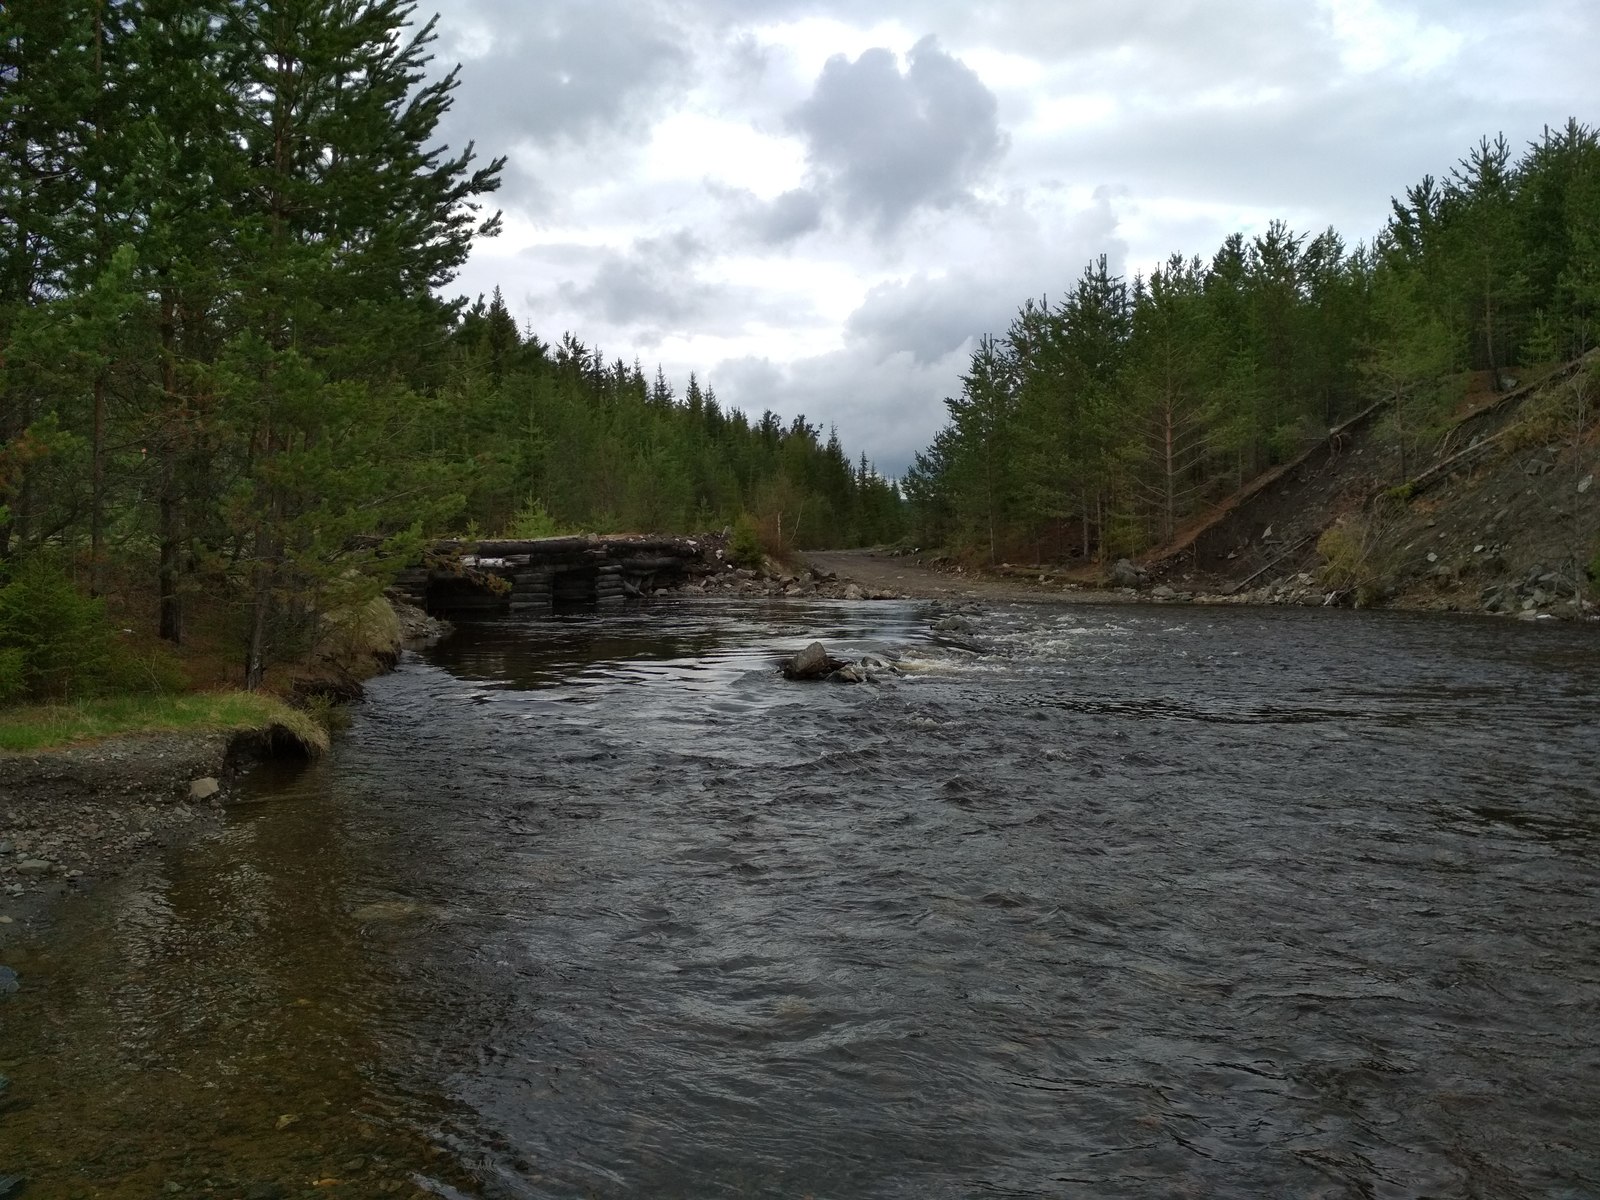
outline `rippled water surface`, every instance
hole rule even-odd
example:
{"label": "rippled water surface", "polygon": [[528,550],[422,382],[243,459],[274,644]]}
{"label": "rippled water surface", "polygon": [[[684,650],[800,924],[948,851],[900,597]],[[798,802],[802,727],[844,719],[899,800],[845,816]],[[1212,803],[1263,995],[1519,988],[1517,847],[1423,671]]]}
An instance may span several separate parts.
{"label": "rippled water surface", "polygon": [[[1589,1197],[1600,1191],[1600,648],[1591,630],[1294,611],[1023,607],[980,614],[976,653],[933,641],[919,605],[738,605],[686,601],[630,614],[471,626],[379,682],[332,761],[297,776],[257,775],[226,829],[165,867],[68,905],[52,938],[18,965],[28,986],[3,1008],[5,1069],[25,1106],[0,1114],[0,1143],[48,1195],[239,1194],[259,1180],[324,1195],[935,1197],[996,1196]],[[816,636],[836,651],[905,653],[908,673],[881,686],[793,685],[776,678],[775,656]]]}

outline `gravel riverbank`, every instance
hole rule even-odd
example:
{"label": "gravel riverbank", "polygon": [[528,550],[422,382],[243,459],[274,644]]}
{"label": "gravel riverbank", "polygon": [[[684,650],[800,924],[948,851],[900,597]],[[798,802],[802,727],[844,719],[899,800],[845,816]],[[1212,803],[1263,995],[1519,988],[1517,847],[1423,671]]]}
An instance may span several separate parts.
{"label": "gravel riverbank", "polygon": [[145,850],[170,846],[182,838],[212,827],[218,818],[220,793],[192,801],[189,796],[196,780],[223,780],[239,761],[241,735],[225,733],[133,735],[49,752],[0,755],[0,934],[39,910],[43,901],[92,886],[94,881],[116,873]]}

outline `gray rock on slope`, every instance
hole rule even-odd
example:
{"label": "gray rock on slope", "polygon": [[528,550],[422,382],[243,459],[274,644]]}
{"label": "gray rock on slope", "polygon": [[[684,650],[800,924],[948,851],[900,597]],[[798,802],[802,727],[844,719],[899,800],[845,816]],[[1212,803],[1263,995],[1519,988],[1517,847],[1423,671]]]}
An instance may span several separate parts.
{"label": "gray rock on slope", "polygon": [[1127,558],[1117,560],[1110,573],[1110,581],[1114,587],[1141,589],[1148,583],[1148,572]]}

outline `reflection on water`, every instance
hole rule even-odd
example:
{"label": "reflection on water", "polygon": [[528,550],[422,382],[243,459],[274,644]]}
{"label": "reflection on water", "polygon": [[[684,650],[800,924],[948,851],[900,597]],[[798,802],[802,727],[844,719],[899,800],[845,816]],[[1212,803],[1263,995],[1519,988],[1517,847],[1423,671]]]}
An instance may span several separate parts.
{"label": "reflection on water", "polygon": [[[980,621],[981,655],[938,647],[915,605],[738,605],[688,601],[638,614],[473,626],[376,685],[335,760],[301,776],[251,779],[261,800],[169,867],[69,905],[52,940],[15,963],[28,985],[1,1008],[0,1067],[19,1106],[0,1114],[0,1173],[26,1167],[40,1195],[271,1194],[391,1195],[576,1196],[1576,1196],[1600,1193],[1600,908],[1597,646],[1585,631],[1290,611],[1018,608]],[[775,677],[776,653],[816,637],[848,652],[913,650],[918,670],[885,687],[791,686]]]}

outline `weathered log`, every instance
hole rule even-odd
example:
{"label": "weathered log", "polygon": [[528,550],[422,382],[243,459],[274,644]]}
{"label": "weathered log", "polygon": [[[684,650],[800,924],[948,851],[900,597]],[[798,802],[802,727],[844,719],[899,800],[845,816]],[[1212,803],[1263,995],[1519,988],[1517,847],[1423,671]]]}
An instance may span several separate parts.
{"label": "weathered log", "polygon": [[530,562],[551,557],[584,552],[595,544],[593,539],[586,535],[577,535],[542,539],[495,539],[463,544],[467,549],[481,557],[502,558],[512,556],[521,557],[526,556]]}
{"label": "weathered log", "polygon": [[657,571],[666,571],[681,572],[685,567],[688,560],[684,556],[656,555],[647,557],[631,557],[621,562],[620,566],[626,572],[632,574],[645,574]]}

